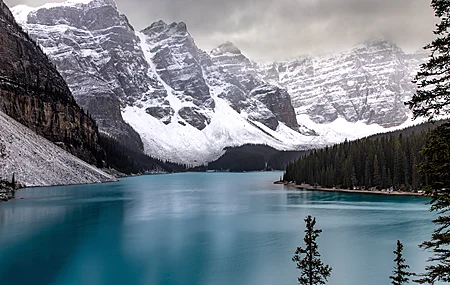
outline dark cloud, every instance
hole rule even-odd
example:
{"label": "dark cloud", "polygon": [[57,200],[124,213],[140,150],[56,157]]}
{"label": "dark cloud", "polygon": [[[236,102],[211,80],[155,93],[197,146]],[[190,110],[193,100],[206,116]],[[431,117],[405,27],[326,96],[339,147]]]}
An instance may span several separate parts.
{"label": "dark cloud", "polygon": [[[395,43],[408,51],[415,51],[432,39],[435,20],[429,1],[419,0],[115,0],[121,12],[126,14],[136,29],[142,29],[154,22],[161,19],[167,22],[186,22],[191,33],[200,47],[208,51],[226,40],[232,41],[250,57],[257,60],[277,60],[290,58],[299,55],[338,51],[349,48],[356,44],[369,39],[386,39]],[[46,0],[7,0],[8,5],[24,4],[35,6],[42,4]]]}

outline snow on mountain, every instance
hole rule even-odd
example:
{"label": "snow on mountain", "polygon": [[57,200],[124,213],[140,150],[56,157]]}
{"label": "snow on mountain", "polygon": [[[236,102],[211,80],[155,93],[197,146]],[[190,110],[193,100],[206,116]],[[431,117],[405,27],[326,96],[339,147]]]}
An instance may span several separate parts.
{"label": "snow on mountain", "polygon": [[320,57],[309,57],[299,58],[289,61],[255,65],[253,70],[267,81],[278,84],[286,88],[291,95],[297,115],[306,114],[316,123],[329,123],[341,117],[351,123],[362,122],[369,125],[376,124],[387,128],[403,124],[409,117],[410,110],[403,104],[410,99],[414,93],[416,86],[412,81],[419,68],[420,64],[424,62],[427,56],[425,53],[411,54],[405,54],[400,48],[386,41],[368,41],[347,52]]}
{"label": "snow on mountain", "polygon": [[18,21],[37,42],[56,65],[59,71],[66,81],[78,104],[88,111],[96,121],[101,131],[116,138],[126,145],[134,149],[142,149],[142,143],[138,134],[122,120],[121,110],[127,103],[131,104],[157,82],[147,77],[143,71],[148,68],[142,52],[138,47],[138,40],[133,29],[129,24],[127,18],[119,13],[114,2],[109,0],[77,0],[60,3],[48,3],[38,8],[30,8],[22,5],[14,7],[12,11]]}
{"label": "snow on mountain", "polygon": [[415,87],[411,81],[425,55],[421,54],[408,55],[394,45],[383,41],[366,42],[347,52],[318,58],[306,57],[284,62],[257,64],[248,59],[236,46],[228,42],[207,53],[198,48],[184,23],[169,24],[159,21],[140,32],[134,31],[125,16],[119,13],[113,0],[79,0],[48,4],[34,9],[21,6],[13,8],[14,15],[45,50],[68,83],[76,99],[97,121],[100,129],[144,151],[154,157],[175,162],[197,165],[213,160],[222,154],[225,147],[246,144],[266,144],[281,150],[299,149],[339,142],[345,139],[357,138],[408,124],[409,112],[403,103],[411,97]]}
{"label": "snow on mountain", "polygon": [[[144,96],[133,106],[126,106],[123,111],[123,118],[141,135],[146,153],[155,154],[159,157],[187,164],[196,165],[215,160],[223,154],[226,147],[248,144],[266,144],[281,150],[303,149],[312,145],[325,144],[318,138],[303,134],[278,121],[275,130],[255,119],[256,115],[264,114],[269,117],[275,115],[255,96],[251,96],[227,81],[225,77],[230,75],[208,64],[208,56],[197,48],[183,23],[168,25],[161,20],[138,34],[145,57],[150,67],[148,71],[149,76],[156,76],[166,91],[161,98]],[[254,106],[253,113],[249,109],[239,110],[233,103],[232,86],[240,94],[239,103],[243,106]]]}
{"label": "snow on mountain", "polygon": [[305,127],[298,125],[289,95],[286,91],[261,79],[245,76],[238,77],[215,65],[208,54],[198,48],[184,23],[167,24],[161,21],[157,22],[140,32],[135,32],[125,17],[110,0],[93,0],[46,4],[41,7],[31,9],[21,6],[13,8],[13,12],[30,34],[43,48],[66,80],[76,99],[92,116],[98,123],[100,130],[125,140],[134,138],[126,127],[130,125],[139,135],[145,152],[154,157],[175,162],[197,165],[213,160],[222,154],[225,147],[247,144],[267,144],[279,149],[301,149],[326,142]]}
{"label": "snow on mountain", "polygon": [[74,156],[20,124],[2,112],[0,110],[0,124],[1,128],[0,137],[0,149],[2,153],[2,158],[0,161],[0,177],[11,179],[13,173],[14,173],[16,181],[27,186],[39,186],[62,185],[92,183],[96,183],[112,181],[116,181],[116,179]]}
{"label": "snow on mountain", "polygon": [[377,124],[369,124],[369,125],[362,121],[354,122],[349,122],[343,118],[339,118],[332,122],[320,124],[315,122],[306,114],[297,115],[297,119],[310,129],[314,129],[318,136],[326,139],[327,143],[332,144],[340,143],[346,140],[351,141],[376,134],[389,132],[406,128],[425,122],[424,118],[413,121],[411,115],[403,124],[389,128],[385,128]]}
{"label": "snow on mountain", "polygon": [[318,57],[303,57],[284,62],[256,63],[247,58],[239,49],[230,42],[225,43],[214,49],[210,53],[214,63],[222,68],[239,76],[245,75],[260,78],[272,84],[286,88],[291,96],[293,105],[296,111],[298,123],[312,130],[329,142],[341,142],[346,139],[355,139],[408,126],[414,123],[410,119],[412,114],[403,103],[409,100],[415,91],[416,86],[412,81],[420,66],[428,56],[424,53],[405,54],[400,48],[386,41],[367,41],[346,52]]}

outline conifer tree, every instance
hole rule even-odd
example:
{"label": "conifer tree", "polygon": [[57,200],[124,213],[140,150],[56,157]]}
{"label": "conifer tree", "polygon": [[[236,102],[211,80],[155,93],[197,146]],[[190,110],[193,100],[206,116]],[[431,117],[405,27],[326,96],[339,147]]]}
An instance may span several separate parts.
{"label": "conifer tree", "polygon": [[381,188],[382,181],[381,177],[379,164],[378,162],[378,158],[376,154],[375,153],[374,162],[374,168],[373,181],[373,185],[379,189]]}
{"label": "conifer tree", "polygon": [[427,160],[421,166],[421,171],[427,176],[429,184],[426,188],[427,192],[431,194],[432,198],[430,211],[437,212],[439,215],[433,222],[437,227],[431,237],[431,241],[426,241],[419,246],[426,249],[431,249],[434,254],[429,260],[432,264],[426,267],[426,272],[418,282],[433,284],[438,281],[445,282],[450,282],[450,186],[450,124],[447,123],[440,126],[431,132],[429,136],[429,141],[426,146],[422,151]]}
{"label": "conifer tree", "polygon": [[[449,213],[450,208],[450,124],[446,123],[430,133],[429,140],[422,152],[427,160],[421,166],[421,170],[427,179],[428,183],[427,189],[432,196],[431,206],[430,210],[439,213],[438,217],[433,221],[437,227],[431,237],[431,241],[427,241],[419,245],[423,248],[432,250],[434,254],[429,260],[432,264],[426,267],[426,272],[417,282],[421,283],[450,282],[450,217]],[[415,118],[424,117],[433,122],[437,116],[450,114],[450,0],[432,0],[431,4],[436,16],[440,21],[436,26],[434,33],[437,38],[424,48],[431,52],[428,62],[422,65],[416,77],[416,82],[419,90],[407,104],[413,112]]]}
{"label": "conifer tree", "polygon": [[408,283],[409,283],[409,276],[414,275],[406,270],[410,267],[409,266],[405,264],[405,260],[402,253],[403,249],[403,245],[398,239],[397,241],[397,247],[395,251],[392,252],[396,255],[395,260],[394,258],[395,266],[393,273],[395,275],[393,275],[388,278],[392,279],[391,283],[394,285],[402,285]]}
{"label": "conifer tree", "polygon": [[434,33],[438,37],[424,48],[431,52],[428,62],[421,65],[421,69],[416,76],[415,81],[419,89],[409,102],[406,103],[413,112],[414,118],[421,117],[425,117],[431,120],[435,119],[436,116],[450,114],[450,97],[448,89],[450,81],[449,72],[450,54],[449,50],[450,46],[450,2],[446,0],[432,0],[431,5],[435,12],[436,17],[442,21],[436,25]]}
{"label": "conifer tree", "polygon": [[304,240],[306,247],[304,248],[298,246],[291,261],[296,262],[297,269],[301,270],[301,274],[298,280],[299,284],[304,285],[326,284],[326,283],[331,275],[332,268],[328,265],[324,265],[321,260],[316,241],[322,231],[321,229],[315,229],[316,219],[308,215],[304,220],[306,223],[305,235]]}

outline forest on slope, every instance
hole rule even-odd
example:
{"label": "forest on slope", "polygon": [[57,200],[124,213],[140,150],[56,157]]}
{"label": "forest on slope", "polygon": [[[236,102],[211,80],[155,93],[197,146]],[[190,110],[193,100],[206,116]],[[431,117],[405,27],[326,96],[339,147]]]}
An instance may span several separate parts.
{"label": "forest on slope", "polygon": [[299,184],[303,183],[317,186],[342,188],[343,189],[370,189],[370,188],[399,190],[404,191],[415,191],[420,189],[426,182],[427,177],[419,173],[419,165],[424,161],[424,157],[420,152],[427,142],[427,133],[442,122],[433,124],[427,123],[389,133],[376,135],[350,142],[346,141],[340,144],[313,151],[308,155],[288,164],[283,180],[288,181],[293,181]]}

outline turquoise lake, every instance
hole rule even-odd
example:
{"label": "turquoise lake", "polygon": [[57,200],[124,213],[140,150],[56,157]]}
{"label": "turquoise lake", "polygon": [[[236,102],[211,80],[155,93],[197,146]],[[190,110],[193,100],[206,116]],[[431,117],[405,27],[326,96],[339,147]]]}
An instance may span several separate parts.
{"label": "turquoise lake", "polygon": [[17,199],[0,205],[0,284],[48,284],[67,285],[78,284],[101,285],[125,284],[160,285],[281,285],[296,284],[299,273],[291,259],[297,246],[303,246],[304,217],[309,214],[317,217],[317,227],[323,230],[318,242],[323,261],[334,268],[328,285],[377,285],[390,284],[389,276],[393,269],[394,250],[398,238],[404,243],[404,255],[413,272],[422,272],[429,254],[418,247],[421,242],[430,238],[433,228],[426,197],[401,197],[305,191],[272,184],[280,178],[281,172],[260,173],[193,173],[143,176],[123,179],[118,183],[76,186],[24,189],[17,192]]}

